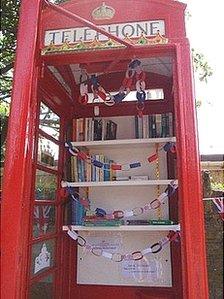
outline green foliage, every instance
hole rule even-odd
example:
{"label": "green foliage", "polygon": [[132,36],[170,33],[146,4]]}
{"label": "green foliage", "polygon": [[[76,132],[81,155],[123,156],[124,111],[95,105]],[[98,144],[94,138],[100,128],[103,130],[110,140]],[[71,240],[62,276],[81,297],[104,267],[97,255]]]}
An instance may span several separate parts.
{"label": "green foliage", "polygon": [[203,81],[207,83],[208,78],[213,74],[212,68],[210,67],[204,55],[195,51],[196,50],[192,49],[193,61],[195,71],[198,75],[200,81]]}
{"label": "green foliage", "polygon": [[215,182],[211,183],[212,189],[212,190],[219,191],[220,191],[224,192],[224,183],[222,183],[218,182],[220,183]]}
{"label": "green foliage", "polygon": [[5,100],[10,97],[12,86],[12,71],[15,57],[16,39],[17,30],[18,24],[20,0],[6,0],[8,1],[3,1],[2,6],[2,18],[1,27],[2,33],[0,37],[0,42],[1,52],[0,57],[1,81],[1,100]]}
{"label": "green foliage", "polygon": [[[9,102],[11,94],[12,88],[13,67],[15,58],[16,40],[19,16],[20,0],[5,0],[2,4],[2,11],[1,30],[2,32],[0,36],[0,47],[1,51],[0,56],[0,75],[1,73],[0,80],[1,89],[0,100],[2,101]],[[52,2],[59,4],[68,0],[56,0]]]}
{"label": "green foliage", "polygon": [[0,117],[1,121],[0,124],[1,136],[0,140],[1,150],[1,159],[0,164],[2,164],[3,159],[4,161],[5,151],[5,144],[7,132],[8,123],[9,109],[9,104],[5,103],[1,103],[0,106]]}

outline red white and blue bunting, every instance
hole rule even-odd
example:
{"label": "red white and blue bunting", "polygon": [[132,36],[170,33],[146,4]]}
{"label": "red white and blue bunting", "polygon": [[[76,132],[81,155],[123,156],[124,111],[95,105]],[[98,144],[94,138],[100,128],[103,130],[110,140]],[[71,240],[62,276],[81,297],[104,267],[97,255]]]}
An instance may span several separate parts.
{"label": "red white and blue bunting", "polygon": [[219,214],[222,220],[224,220],[224,209],[223,198],[215,198],[211,201],[213,201],[213,203],[215,206],[217,210],[217,211]]}
{"label": "red white and blue bunting", "polygon": [[[130,170],[134,168],[138,168],[142,166],[142,164],[140,161],[130,162],[132,163],[119,164],[115,163],[111,164],[104,163],[93,158],[85,152],[81,151],[77,148],[73,146],[71,142],[68,142],[64,145],[69,148],[68,149],[69,153],[74,156],[77,156],[77,158],[91,164],[96,167],[103,169],[107,171],[113,170],[118,171],[126,171]],[[163,147],[158,148],[154,154],[147,157],[147,161],[150,163],[154,162],[154,161],[158,160],[159,156],[159,151],[163,150],[166,152],[176,153],[176,147],[175,143],[171,142],[167,142]]]}
{"label": "red white and blue bunting", "polygon": [[174,241],[176,242],[178,241],[180,237],[180,233],[177,231],[170,231],[165,238],[164,238],[142,250],[135,251],[131,253],[122,254],[118,252],[112,253],[105,251],[101,248],[99,246],[95,247],[87,242],[86,239],[81,236],[77,233],[71,228],[70,227],[67,233],[73,240],[77,241],[77,244],[88,252],[89,252],[98,257],[102,256],[103,257],[108,259],[114,262],[121,262],[125,260],[129,260],[138,261],[142,259],[145,256],[149,254],[155,254],[159,253],[162,249],[170,243]]}
{"label": "red white and blue bunting", "polygon": [[145,87],[146,89],[146,82],[145,84],[146,75],[142,68],[141,61],[137,59],[133,59],[129,64],[125,74],[125,78],[123,79],[122,84],[120,88],[118,94],[112,95],[103,88],[100,83],[97,75],[92,75],[89,79],[89,76],[83,71],[80,77],[80,91],[79,102],[84,105],[88,103],[88,95],[89,83],[94,97],[93,100],[98,99],[102,100],[104,104],[108,106],[112,106],[116,103],[122,102],[131,91],[131,87],[135,84],[136,92],[136,96],[137,102],[136,106],[139,117],[143,117],[143,112],[145,104],[146,96]]}
{"label": "red white and blue bunting", "polygon": [[[97,216],[102,217],[108,220],[117,219],[117,220],[122,219],[129,217],[135,216],[139,216],[144,213],[148,212],[151,210],[155,210],[159,208],[164,203],[166,199],[172,197],[176,191],[178,187],[178,181],[174,179],[168,186],[165,191],[158,196],[159,197],[155,199],[141,207],[136,207],[132,209],[123,211],[121,210],[116,210],[111,213],[108,213],[104,210],[100,208],[97,208],[95,212]],[[62,186],[64,187],[62,194],[65,197],[69,195],[70,195],[72,199],[78,202],[86,208],[90,207],[89,206],[90,200],[87,198],[81,197],[77,191],[73,188],[71,186],[72,183],[66,182],[62,182]]]}

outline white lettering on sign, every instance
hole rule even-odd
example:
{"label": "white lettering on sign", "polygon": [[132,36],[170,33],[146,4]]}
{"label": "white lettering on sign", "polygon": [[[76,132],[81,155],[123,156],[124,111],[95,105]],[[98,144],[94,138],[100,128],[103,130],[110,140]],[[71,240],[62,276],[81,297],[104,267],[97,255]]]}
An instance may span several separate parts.
{"label": "white lettering on sign", "polygon": [[[142,33],[148,36],[155,36],[159,30],[162,35],[165,35],[165,22],[162,20],[156,20],[152,21],[145,21],[139,22],[125,23],[106,25],[99,26],[99,27],[112,34],[124,40],[127,34],[131,38],[135,38],[139,37]],[[94,40],[95,37],[102,41],[108,40],[108,37],[91,29],[87,27],[83,27],[79,28],[73,28],[53,30],[49,30],[45,32],[45,38],[44,45],[47,46],[52,42],[56,45],[62,45],[65,41],[69,43],[75,43],[81,40],[84,42],[88,42]]]}

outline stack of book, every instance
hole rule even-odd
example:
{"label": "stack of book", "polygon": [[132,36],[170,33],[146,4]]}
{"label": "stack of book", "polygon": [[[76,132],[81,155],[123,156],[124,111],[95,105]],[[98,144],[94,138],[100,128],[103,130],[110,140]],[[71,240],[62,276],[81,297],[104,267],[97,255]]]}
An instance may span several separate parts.
{"label": "stack of book", "polygon": [[92,213],[88,211],[86,214],[86,215],[83,220],[84,227],[85,226],[91,227],[98,226],[119,226],[123,224],[123,221],[116,219],[106,219],[106,218],[102,216],[102,217],[97,216],[94,212]]}
{"label": "stack of book", "polygon": [[92,155],[91,157],[95,160],[99,161],[106,164],[104,168],[95,167],[95,166],[90,163],[87,163],[87,162],[77,158],[76,156],[71,156],[71,181],[74,182],[93,182],[108,181],[112,181],[112,180],[116,173],[116,171],[112,170],[110,166],[113,162],[113,161],[103,155]]}
{"label": "stack of book", "polygon": [[129,225],[172,225],[176,223],[171,220],[126,220],[126,224]]}
{"label": "stack of book", "polygon": [[72,215],[71,224],[74,225],[83,225],[83,221],[85,214],[85,209],[83,205],[78,201],[76,201],[72,199]]}
{"label": "stack of book", "polygon": [[137,116],[135,118],[135,137],[138,138],[155,138],[168,137],[172,137],[173,135],[173,124],[172,113],[166,113],[162,114],[159,114],[145,115],[141,118]]}
{"label": "stack of book", "polygon": [[73,140],[80,141],[88,141],[107,140],[112,140],[116,139],[117,129],[117,124],[111,120],[108,120],[104,118],[81,118],[77,119],[73,119]]}

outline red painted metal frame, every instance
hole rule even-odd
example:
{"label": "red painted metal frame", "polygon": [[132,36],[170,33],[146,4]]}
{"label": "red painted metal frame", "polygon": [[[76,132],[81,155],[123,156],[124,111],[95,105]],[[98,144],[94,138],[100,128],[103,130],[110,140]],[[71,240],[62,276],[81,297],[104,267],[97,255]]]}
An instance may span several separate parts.
{"label": "red painted metal frame", "polygon": [[[31,220],[32,195],[35,148],[33,139],[37,120],[37,83],[40,72],[39,42],[37,35],[40,18],[41,0],[22,0],[14,82],[4,174],[1,233],[2,241],[2,281],[1,294],[3,299],[26,299],[28,285],[27,274],[29,267],[27,246],[30,241],[29,235]],[[203,208],[201,198],[199,158],[196,123],[191,71],[190,47],[184,36],[183,23],[177,29],[174,25],[181,21],[175,21],[172,25],[170,19],[164,18],[169,25],[168,32],[171,44],[149,47],[145,46],[133,49],[121,50],[108,50],[103,52],[51,55],[43,57],[43,61],[55,65],[66,64],[84,62],[105,62],[124,54],[129,58],[168,55],[174,57],[175,64],[174,77],[174,95],[178,157],[178,168],[180,207],[180,217],[182,233],[181,252],[181,261],[182,267],[183,285],[182,298],[187,299],[208,299],[208,291],[204,233]],[[152,288],[147,292],[145,288],[137,288],[135,292],[131,287],[118,288],[95,286],[82,286],[76,287],[73,282],[75,275],[73,266],[75,262],[74,243],[66,238],[60,231],[64,201],[57,200],[58,211],[57,232],[57,240],[58,244],[56,256],[61,258],[55,269],[56,273],[56,285],[60,285],[58,298],[70,298],[70,291],[77,292],[80,299],[84,294],[86,299],[111,297],[118,298],[174,298],[171,288]],[[62,142],[65,135],[65,128],[74,111],[68,110],[72,100],[51,77],[52,85],[46,82],[47,75],[40,82],[39,88],[44,95],[46,104],[51,105],[53,110],[58,111],[62,116],[67,118],[63,125]],[[165,7],[179,8],[182,12],[183,8],[178,2],[161,0],[155,1],[151,0],[152,5],[163,4],[163,16],[166,11]],[[51,87],[58,89],[54,92],[63,99],[63,104],[57,101]],[[60,150],[63,157],[61,161],[62,165],[65,158],[62,146]],[[155,19],[159,16],[158,12],[153,12]],[[127,17],[122,15],[119,21],[121,22]],[[129,12],[131,16],[130,20],[134,19],[134,15]],[[118,1],[114,1],[114,5],[119,6]],[[43,22],[46,26],[46,18],[42,18]],[[177,35],[172,37],[172,31]],[[106,109],[102,114],[107,115]],[[79,2],[73,0],[73,4]],[[70,7],[66,3],[64,7]],[[58,180],[62,176],[60,172]],[[65,273],[69,268],[69,274]],[[180,14],[178,9],[178,19]]]}
{"label": "red painted metal frame", "polygon": [[177,146],[178,168],[179,189],[181,201],[180,202],[180,215],[182,234],[182,254],[183,276],[183,286],[184,298],[197,298],[204,299],[208,298],[208,283],[207,278],[206,255],[205,242],[204,219],[201,185],[200,168],[200,160],[198,144],[195,104],[195,100],[193,92],[192,79],[192,71],[189,42],[185,41],[181,44],[177,45],[176,50],[176,70],[174,80],[175,104],[176,124]]}
{"label": "red painted metal frame", "polygon": [[[31,182],[32,172],[33,140],[36,116],[38,65],[39,53],[37,50],[38,37],[37,36],[39,25],[41,5],[41,0],[24,0],[21,5],[18,39],[13,90],[7,141],[7,149],[5,163],[2,208],[1,226],[2,244],[1,268],[2,274],[1,298],[25,298],[27,286],[26,271],[28,260],[27,250],[30,209]],[[29,26],[27,26],[27,20],[29,20]]]}

